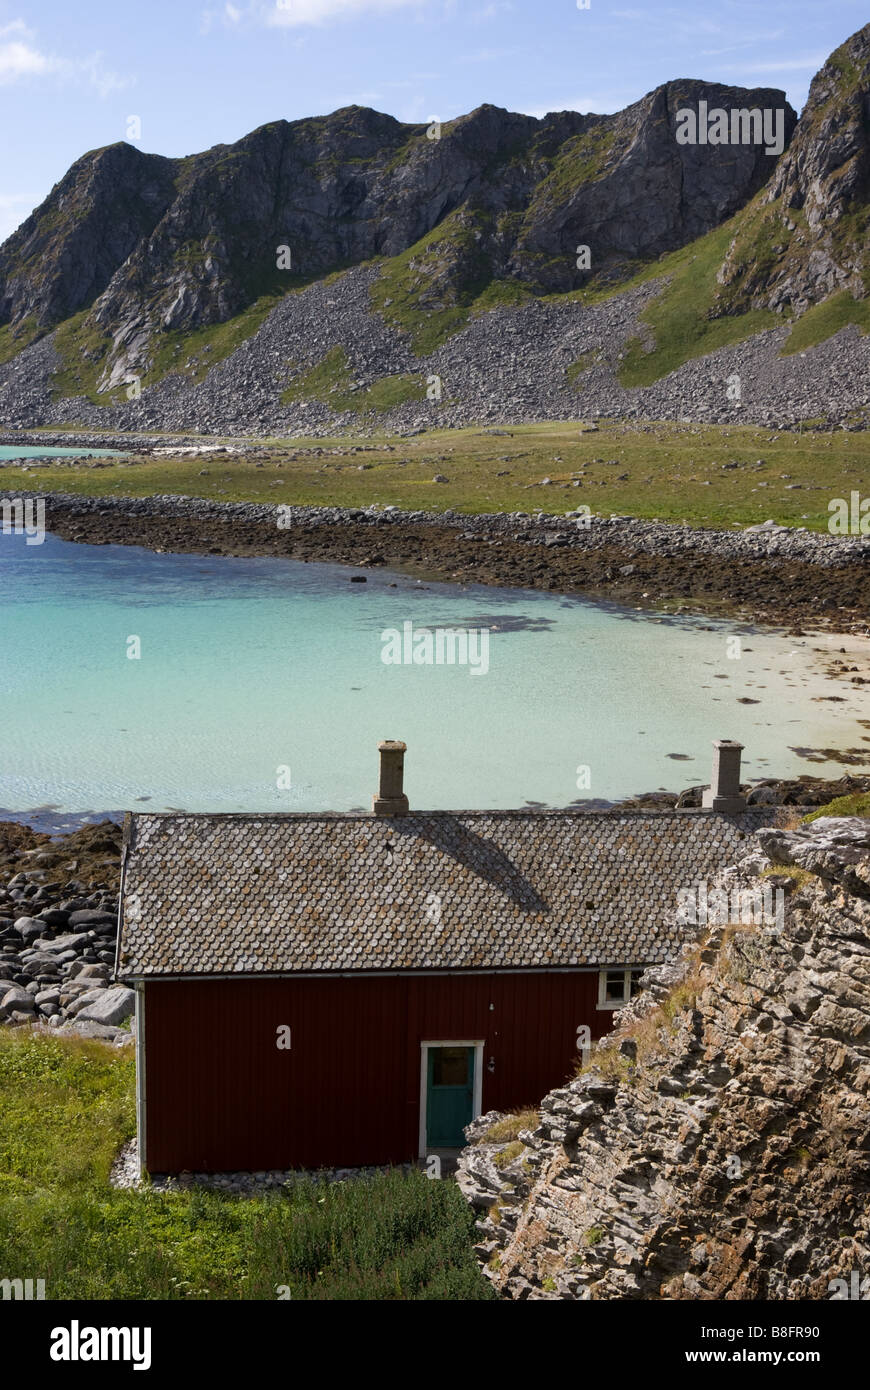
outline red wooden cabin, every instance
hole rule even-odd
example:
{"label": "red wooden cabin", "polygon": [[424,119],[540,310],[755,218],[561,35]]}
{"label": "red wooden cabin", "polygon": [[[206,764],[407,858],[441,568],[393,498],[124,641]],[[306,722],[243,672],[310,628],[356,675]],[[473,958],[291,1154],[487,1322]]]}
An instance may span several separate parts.
{"label": "red wooden cabin", "polygon": [[130,815],[126,825],[117,973],[136,987],[139,1159],[149,1172],[254,1170],[397,1163],[463,1144],[462,1127],[483,1111],[531,1105],[573,1073],[582,1039],[609,1031],[614,1010],[630,996],[643,966],[672,956],[681,938],[673,919],[677,888],[694,884],[737,858],[745,835],[767,819],[764,811],[725,816],[712,811],[411,813],[401,789],[401,745],[386,745],[381,790],[372,815]]}

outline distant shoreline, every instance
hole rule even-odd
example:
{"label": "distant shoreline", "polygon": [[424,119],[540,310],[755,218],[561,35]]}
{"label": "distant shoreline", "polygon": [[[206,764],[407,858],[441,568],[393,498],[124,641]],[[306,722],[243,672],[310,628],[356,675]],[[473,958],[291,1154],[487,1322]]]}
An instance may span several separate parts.
{"label": "distant shoreline", "polygon": [[9,498],[45,498],[47,530],[64,540],[90,544],[137,545],[157,551],[234,556],[280,556],[306,562],[340,563],[361,571],[382,567],[433,580],[542,590],[672,614],[697,614],[787,629],[799,636],[806,627],[867,635],[870,604],[870,538],[832,536],[782,527],[749,531],[716,531],[625,517],[592,517],[590,523],[564,515],[427,513],[392,509],[282,506],[262,503],[235,503],[173,495],[140,498],[96,497],[15,489],[4,494]]}

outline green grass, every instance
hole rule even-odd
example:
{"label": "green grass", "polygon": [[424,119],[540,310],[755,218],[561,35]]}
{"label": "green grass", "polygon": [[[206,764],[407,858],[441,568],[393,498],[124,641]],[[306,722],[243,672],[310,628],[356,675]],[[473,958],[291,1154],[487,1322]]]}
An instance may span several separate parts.
{"label": "green grass", "polygon": [[[640,320],[650,328],[655,340],[653,350],[647,353],[640,338],[629,339],[619,373],[620,383],[626,387],[646,387],[691,359],[737,343],[763,330],[781,324],[781,318],[771,311],[757,310],[715,318],[710,317],[718,287],[716,278],[735,233],[735,218],[727,223],[656,263],[655,275],[670,276],[670,282],[640,315]],[[650,277],[649,270],[622,286],[623,290]]]}
{"label": "green grass", "polygon": [[134,1066],[132,1051],[120,1054],[96,1042],[50,1038],[31,1040],[17,1031],[0,1028],[0,1196],[3,1206],[10,1197],[36,1198],[50,1190],[71,1190],[105,1184],[114,1155],[122,1142],[135,1134],[135,1114],[133,1098]]}
{"label": "green grass", "polygon": [[841,291],[809,309],[795,322],[781,351],[781,356],[791,355],[808,350],[831,337],[849,324],[856,324],[865,335],[870,329],[870,304],[864,300],[856,300],[849,291]]}
{"label": "green grass", "polygon": [[595,182],[604,175],[608,159],[616,140],[616,131],[613,127],[600,126],[570,138],[563,145],[547,177],[540,184],[524,218],[528,224],[536,221],[543,209],[562,206],[584,185]]}
{"label": "green grass", "polygon": [[0,1276],[46,1280],[46,1299],[275,1299],[280,1285],[296,1300],[487,1300],[495,1297],[473,1258],[474,1215],[453,1183],[395,1171],[360,1182],[298,1184],[281,1195],[246,1199],[201,1191],[167,1193],[115,1191],[106,1183],[113,1155],[134,1132],[133,1057],[97,1042],[39,1037],[0,1027]]}
{"label": "green grass", "polygon": [[584,353],[566,368],[565,376],[570,385],[577,386],[580,378],[596,361],[600,360],[601,355],[598,350],[589,350]]}
{"label": "green grass", "polygon": [[492,277],[488,257],[479,249],[478,237],[491,220],[488,214],[462,207],[453,212],[410,248],[383,263],[380,276],[371,287],[370,295],[372,306],[388,324],[409,335],[413,350],[420,356],[428,355],[464,326],[475,302],[490,285]]}
{"label": "green grass", "polygon": [[[210,369],[233,352],[247,339],[256,333],[281,296],[267,295],[260,298],[246,310],[225,322],[192,331],[175,330],[154,334],[150,345],[151,364],[141,378],[142,389],[154,384],[170,373],[178,373],[192,382],[201,382]],[[61,324],[56,331],[55,344],[62,365],[52,378],[52,394],[55,399],[83,396],[95,404],[122,403],[127,399],[125,386],[121,385],[109,392],[98,390],[107,365],[112,340],[92,323],[89,310],[84,310]]]}
{"label": "green grass", "polygon": [[124,387],[109,393],[99,391],[98,386],[105,370],[107,357],[112,341],[110,335],[104,333],[90,321],[90,310],[85,309],[63,322],[55,332],[54,345],[62,363],[51,378],[52,399],[63,399],[82,396],[98,406],[125,400]]}
{"label": "green grass", "polygon": [[[382,413],[410,401],[421,401],[426,399],[426,385],[423,376],[412,374],[397,374],[376,379],[365,391],[356,394],[362,398],[362,409]],[[361,409],[358,404],[355,409]]]}
{"label": "green grass", "polygon": [[35,318],[29,317],[19,321],[16,325],[6,324],[0,326],[0,365],[4,365],[10,361],[40,336]]}
{"label": "green grass", "polygon": [[[601,421],[596,431],[582,432],[574,422],[515,426],[496,436],[478,428],[430,431],[412,438],[378,434],[309,439],[263,441],[271,451],[261,468],[254,457],[145,459],[132,467],[122,460],[109,467],[91,470],[85,461],[60,462],[29,472],[9,467],[0,471],[4,484],[91,496],[146,496],[166,493],[238,501],[353,507],[378,504],[437,511],[449,508],[466,513],[543,510],[559,513],[587,504],[595,515],[625,514],[720,528],[762,522],[769,517],[781,523],[827,532],[830,499],[870,490],[870,432],[780,433],[760,427]],[[448,484],[433,484],[436,473],[448,477]]]}
{"label": "green grass", "polygon": [[531,291],[518,281],[494,279],[475,298],[468,308],[468,317],[473,318],[497,308],[509,308],[518,307],[530,302],[534,297]]}
{"label": "green grass", "polygon": [[425,400],[426,386],[423,376],[412,374],[397,374],[380,378],[364,389],[352,390],[356,378],[343,347],[339,345],[330,350],[321,361],[296,377],[281,395],[281,402],[285,404],[312,399],[318,400],[337,412],[350,411],[361,413],[372,411],[380,413],[412,400]]}
{"label": "green grass", "polygon": [[870,793],[856,793],[836,798],[826,805],[818,808],[803,818],[802,824],[810,823],[822,817],[835,816],[853,816],[870,817]]}

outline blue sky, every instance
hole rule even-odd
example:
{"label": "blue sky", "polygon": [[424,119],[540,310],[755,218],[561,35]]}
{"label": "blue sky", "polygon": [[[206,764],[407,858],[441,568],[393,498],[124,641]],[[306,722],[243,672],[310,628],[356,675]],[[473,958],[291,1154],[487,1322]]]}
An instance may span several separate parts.
{"label": "blue sky", "polygon": [[769,0],[700,0],[657,5],[650,0],[593,0],[582,10],[575,0],[205,0],[37,0],[0,0],[0,240],[9,234],[84,151],[127,138],[129,116],[141,120],[140,149],[170,155],[186,154],[235,139],[269,120],[321,114],[352,103],[370,105],[406,121],[445,120],[487,102],[537,116],[549,110],[616,111],[668,79],[694,77],[734,84],[783,87],[795,108],[802,107],[812,75],[830,52],[868,19],[862,0]]}

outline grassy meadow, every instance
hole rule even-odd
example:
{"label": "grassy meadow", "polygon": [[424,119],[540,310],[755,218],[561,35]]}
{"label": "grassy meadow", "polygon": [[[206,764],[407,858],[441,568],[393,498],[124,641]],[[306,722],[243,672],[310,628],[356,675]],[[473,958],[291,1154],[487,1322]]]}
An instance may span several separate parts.
{"label": "grassy meadow", "polygon": [[715,527],[742,526],[767,520],[819,530],[827,529],[830,499],[870,490],[870,432],[778,432],[753,426],[718,426],[601,420],[594,431],[575,422],[433,431],[410,438],[391,436],[267,440],[268,457],[226,456],[103,460],[98,467],[80,460],[43,467],[5,467],[4,486],[96,496],[188,495],[219,500],[334,506],[396,505],[401,508],[468,513],[542,510],[558,513],[586,504],[595,515],[622,514]]}
{"label": "grassy meadow", "polygon": [[487,1300],[495,1297],[472,1256],[473,1216],[454,1183],[396,1171],[353,1183],[303,1182],[285,1195],[243,1198],[192,1190],[171,1193],[118,1191],[108,1185],[110,1166],[121,1145],[135,1133],[133,1050],[119,1052],[97,1041],[30,1036],[29,1031],[0,1028],[0,1278],[44,1279],[46,1299],[272,1300],[282,1286],[294,1300]]}

